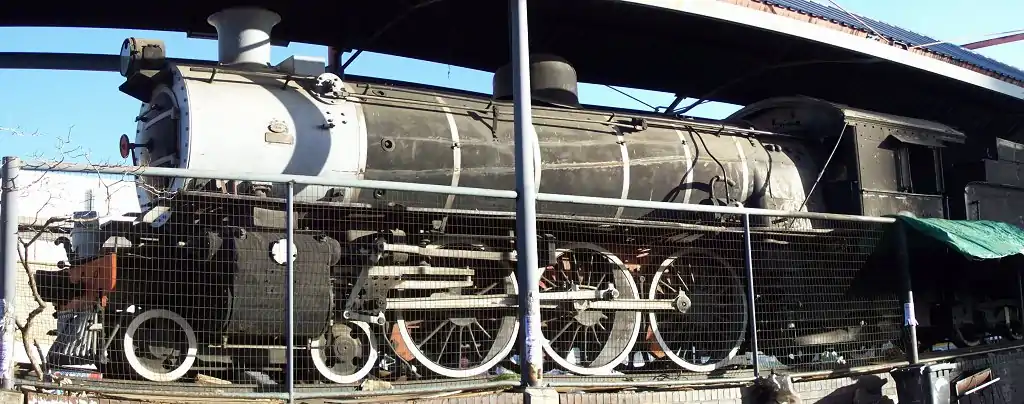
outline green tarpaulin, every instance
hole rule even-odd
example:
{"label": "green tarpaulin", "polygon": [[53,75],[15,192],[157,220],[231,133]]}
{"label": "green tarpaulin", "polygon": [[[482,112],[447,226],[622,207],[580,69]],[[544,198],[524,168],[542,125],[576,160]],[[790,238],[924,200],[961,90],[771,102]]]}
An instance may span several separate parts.
{"label": "green tarpaulin", "polygon": [[[875,247],[851,286],[858,293],[904,293],[906,286],[901,278],[899,230],[904,229],[909,275],[920,282],[928,282],[935,277],[959,276],[956,271],[985,271],[979,275],[988,276],[994,268],[1007,265],[1013,266],[1019,264],[999,261],[1024,255],[1024,230],[1008,223],[983,220],[953,220],[891,215],[897,222],[893,225],[886,225],[886,230],[875,243]],[[973,262],[982,261],[983,265],[969,265]]]}
{"label": "green tarpaulin", "polygon": [[1024,229],[1006,223],[983,220],[954,220],[927,218],[916,218],[902,215],[893,217],[905,224],[908,239],[914,237],[916,233],[927,236],[942,243],[968,257],[976,259],[995,259],[1017,254],[1024,254]]}

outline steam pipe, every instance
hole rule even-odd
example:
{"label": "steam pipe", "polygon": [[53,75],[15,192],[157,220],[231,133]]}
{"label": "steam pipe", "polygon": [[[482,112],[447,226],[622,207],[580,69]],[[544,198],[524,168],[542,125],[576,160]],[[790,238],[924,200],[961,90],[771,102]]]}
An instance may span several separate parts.
{"label": "steam pipe", "polygon": [[225,65],[248,64],[257,64],[263,66],[268,66],[270,62],[271,50],[270,33],[273,27],[281,21],[280,15],[265,9],[254,7],[237,7],[226,9],[213,14],[208,17],[207,22],[217,30],[218,52],[218,61]]}

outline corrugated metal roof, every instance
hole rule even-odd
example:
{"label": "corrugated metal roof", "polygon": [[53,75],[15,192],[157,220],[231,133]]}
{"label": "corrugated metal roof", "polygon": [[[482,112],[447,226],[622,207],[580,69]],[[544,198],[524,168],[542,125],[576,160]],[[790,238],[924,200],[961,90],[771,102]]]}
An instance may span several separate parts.
{"label": "corrugated metal roof", "polygon": [[[846,12],[837,8],[806,0],[755,0],[766,4],[784,8],[797,12],[870,33],[874,30],[891,40],[911,46],[933,43],[939,40],[857,14],[860,19],[872,27],[869,28]],[[969,64],[985,70],[1017,80],[1024,80],[1024,70],[1009,65],[953,44],[945,43],[926,47],[925,49],[961,62]]]}

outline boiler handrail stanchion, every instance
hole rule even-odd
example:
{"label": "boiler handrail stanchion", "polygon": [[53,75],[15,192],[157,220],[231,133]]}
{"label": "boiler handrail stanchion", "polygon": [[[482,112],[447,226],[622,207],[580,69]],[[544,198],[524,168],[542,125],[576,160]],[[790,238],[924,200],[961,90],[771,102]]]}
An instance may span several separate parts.
{"label": "boiler handrail stanchion", "polygon": [[538,387],[541,382],[543,370],[542,336],[540,326],[539,284],[536,218],[536,188],[534,172],[537,162],[532,158],[535,139],[532,121],[529,44],[527,10],[527,0],[509,0],[514,111],[514,126],[516,166],[516,206],[517,276],[519,284],[518,302],[522,341],[520,364],[522,383],[524,387]]}
{"label": "boiler handrail stanchion", "polygon": [[2,173],[0,173],[0,192],[2,192],[2,203],[0,203],[0,221],[3,231],[0,237],[3,271],[3,340],[0,349],[0,365],[2,369],[3,389],[10,390],[14,388],[13,376],[14,372],[15,308],[18,259],[18,236],[19,212],[18,177],[20,170],[21,162],[19,158],[7,156],[2,159]]}

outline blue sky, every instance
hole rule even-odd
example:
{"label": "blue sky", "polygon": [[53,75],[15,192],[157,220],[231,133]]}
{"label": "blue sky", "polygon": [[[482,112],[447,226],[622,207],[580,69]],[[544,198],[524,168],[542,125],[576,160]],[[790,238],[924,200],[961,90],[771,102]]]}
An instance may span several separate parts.
{"label": "blue sky", "polygon": [[[0,154],[9,155],[57,157],[51,152],[60,139],[70,139],[76,149],[89,154],[90,161],[120,162],[116,147],[119,134],[135,132],[133,119],[139,108],[138,102],[116,90],[122,79],[117,73],[20,70],[0,70],[0,128],[16,128],[29,135],[13,136],[8,132],[0,133]],[[982,39],[982,35],[1024,28],[1019,16],[1024,15],[1024,0],[901,0],[836,0],[847,10],[934,37],[959,43]],[[187,39],[184,33],[144,31],[56,28],[0,28],[0,52],[52,52],[117,53],[122,40],[130,36],[165,40],[171,57],[216,59],[216,42],[208,40]],[[349,67],[352,74],[384,77],[484,92],[490,92],[492,74],[390,56],[365,53]],[[584,103],[621,106],[643,109],[643,105],[603,86],[582,85],[580,90]],[[980,53],[1018,67],[1024,67],[1024,41],[983,49]],[[272,63],[294,54],[326,57],[325,47],[305,44],[293,44],[287,48],[275,47],[272,51]],[[666,106],[673,98],[668,94],[637,90],[626,91],[652,105]],[[707,104],[690,111],[694,116],[721,117],[735,109],[731,106]]]}

